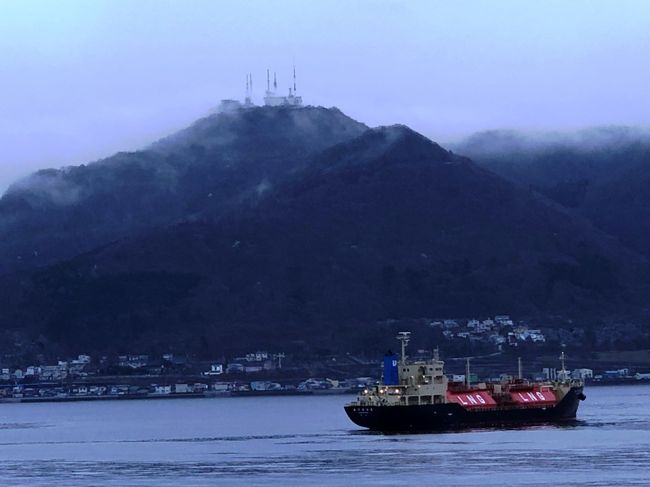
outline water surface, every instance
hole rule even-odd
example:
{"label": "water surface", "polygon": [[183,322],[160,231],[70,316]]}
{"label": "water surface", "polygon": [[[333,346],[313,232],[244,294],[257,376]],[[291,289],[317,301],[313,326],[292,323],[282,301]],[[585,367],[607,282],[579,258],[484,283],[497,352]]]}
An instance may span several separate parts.
{"label": "water surface", "polygon": [[0,485],[50,486],[185,485],[393,485],[498,486],[519,484],[529,486],[573,486],[650,485],[650,386],[589,387],[579,411],[579,423],[570,427],[538,426],[523,429],[487,430],[434,434],[388,435],[365,432],[349,422],[342,408],[351,396],[274,397],[127,401],[33,404],[0,404]]}

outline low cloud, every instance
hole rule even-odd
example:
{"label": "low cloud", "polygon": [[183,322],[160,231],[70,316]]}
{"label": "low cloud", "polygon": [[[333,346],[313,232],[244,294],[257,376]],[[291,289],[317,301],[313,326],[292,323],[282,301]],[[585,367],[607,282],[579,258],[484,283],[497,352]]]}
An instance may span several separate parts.
{"label": "low cloud", "polygon": [[19,193],[25,198],[34,206],[46,205],[65,206],[71,205],[77,203],[81,198],[81,187],[66,179],[66,175],[65,170],[43,170],[21,179],[12,185],[7,191],[7,195]]}

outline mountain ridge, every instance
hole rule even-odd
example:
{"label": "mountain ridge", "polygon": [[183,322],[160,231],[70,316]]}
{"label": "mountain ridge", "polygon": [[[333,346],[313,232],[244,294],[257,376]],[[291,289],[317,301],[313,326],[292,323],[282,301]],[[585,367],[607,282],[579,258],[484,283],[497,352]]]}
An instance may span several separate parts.
{"label": "mountain ridge", "polygon": [[[648,285],[647,260],[632,251],[620,251],[602,234],[519,185],[445,149],[407,127],[398,125],[368,129],[335,109],[266,109],[242,113],[242,119],[221,115],[201,120],[178,138],[167,138],[158,149],[135,157],[117,156],[116,172],[126,180],[100,191],[114,190],[113,200],[155,206],[144,192],[153,172],[133,172],[133,164],[147,168],[190,167],[180,184],[184,191],[157,192],[157,197],[176,197],[165,218],[126,234],[105,233],[102,240],[39,268],[13,268],[0,277],[0,327],[8,329],[22,323],[29,334],[70,350],[140,350],[179,347],[194,350],[205,345],[275,343],[282,337],[315,345],[323,341],[336,345],[353,335],[358,340],[380,320],[434,316],[464,316],[508,312],[529,316],[596,316],[640,308]],[[221,123],[236,135],[213,141]],[[108,163],[100,167],[100,182],[111,181]],[[86,219],[78,229],[90,224],[102,227],[105,219]],[[275,121],[296,119],[290,130]],[[203,152],[194,146],[208,136]],[[320,139],[322,125],[333,129]],[[280,135],[270,138],[271,125]]]}

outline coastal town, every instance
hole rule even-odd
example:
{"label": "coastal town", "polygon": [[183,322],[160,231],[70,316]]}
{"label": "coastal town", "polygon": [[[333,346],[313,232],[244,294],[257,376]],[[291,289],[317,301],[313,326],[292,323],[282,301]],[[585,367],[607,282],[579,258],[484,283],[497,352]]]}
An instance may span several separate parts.
{"label": "coastal town", "polygon": [[[306,394],[336,394],[355,393],[380,380],[380,357],[366,357],[349,353],[314,357],[307,360],[288,353],[257,350],[235,356],[208,361],[172,353],[156,356],[149,354],[127,354],[115,356],[94,356],[83,354],[53,363],[29,364],[22,366],[7,366],[5,356],[0,371],[0,401],[29,402],[106,399],[133,399],[187,397],[211,397]],[[448,376],[451,381],[465,382],[465,362],[469,357],[474,365],[469,381],[489,380],[494,381],[505,380],[509,377],[508,367],[521,350],[537,350],[540,359],[527,359],[527,376],[533,380],[556,380],[560,364],[546,353],[548,331],[516,321],[506,314],[483,319],[455,319],[427,320],[426,327],[442,339],[443,350],[457,348],[460,343],[476,343],[477,349],[488,353],[446,357],[451,372]],[[612,359],[601,366],[584,366],[575,357],[570,363],[571,376],[591,384],[650,383],[650,368],[639,362]],[[430,360],[433,350],[418,349],[413,352],[412,360]]]}

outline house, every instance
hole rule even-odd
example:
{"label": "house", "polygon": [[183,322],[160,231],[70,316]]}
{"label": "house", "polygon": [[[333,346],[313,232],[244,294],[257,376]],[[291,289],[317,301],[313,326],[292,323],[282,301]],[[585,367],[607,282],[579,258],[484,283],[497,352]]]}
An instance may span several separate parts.
{"label": "house", "polygon": [[621,368],[623,369],[610,370],[606,370],[603,374],[604,378],[620,378],[625,377],[629,375],[629,369],[625,368]]}
{"label": "house", "polygon": [[244,365],[244,372],[247,373],[256,373],[265,370],[264,363],[265,362],[249,362],[245,364]]}
{"label": "house", "polygon": [[527,326],[521,325],[514,329],[514,333],[518,341],[531,341],[537,343],[545,342],[546,340],[544,335],[540,329],[528,329]]}
{"label": "house", "polygon": [[167,395],[172,393],[172,389],[171,385],[153,385],[153,392],[154,394],[163,395]]}
{"label": "house", "polygon": [[265,361],[269,359],[269,355],[268,352],[264,351],[256,351],[258,352],[250,353],[246,354],[245,360],[248,362],[260,362]]}
{"label": "house", "polygon": [[266,381],[252,381],[250,384],[251,390],[256,391],[282,390],[282,386],[279,383]]}
{"label": "house", "polygon": [[45,365],[40,367],[40,379],[44,381],[59,381],[67,378],[68,372],[67,363],[64,365]]}
{"label": "house", "polygon": [[476,330],[480,332],[484,332],[489,331],[493,329],[495,325],[494,321],[490,319],[485,319],[487,320],[484,320],[476,326]]}
{"label": "house", "polygon": [[332,384],[325,379],[315,378],[310,378],[298,384],[298,390],[320,390],[332,388]]}
{"label": "house", "polygon": [[558,378],[557,369],[555,368],[548,368],[548,367],[542,369],[542,373],[544,376],[546,380],[555,380]]}
{"label": "house", "polygon": [[72,375],[88,375],[83,373],[84,369],[89,365],[91,361],[91,357],[87,355],[79,355],[78,358],[73,360],[69,362],[67,367],[68,369],[68,373]]}
{"label": "house", "polygon": [[505,343],[507,338],[503,336],[498,334],[491,334],[488,338],[488,340],[492,343],[496,345],[500,345]]}
{"label": "house", "polygon": [[163,362],[165,362],[170,365],[177,366],[183,366],[187,364],[187,357],[183,356],[179,356],[172,353],[166,353],[168,354],[163,354],[162,357]]}
{"label": "house", "polygon": [[584,368],[579,368],[581,369],[576,369],[572,371],[571,375],[573,379],[585,380],[586,379],[592,379],[593,377],[593,371],[592,369]]}
{"label": "house", "polygon": [[213,384],[212,385],[211,389],[214,391],[221,392],[225,392],[231,390],[231,384],[229,383],[221,382],[217,382]]}
{"label": "house", "polygon": [[513,322],[509,315],[497,315],[494,317],[494,321],[501,326],[513,326]]}
{"label": "house", "polygon": [[27,377],[36,377],[40,376],[40,367],[34,366],[29,366],[26,368],[25,375]]}
{"label": "house", "polygon": [[229,363],[226,369],[227,374],[228,373],[242,373],[246,370],[244,370],[244,365],[240,363],[234,362],[233,363]]}
{"label": "house", "polygon": [[224,369],[223,364],[217,363],[210,365],[210,370],[202,373],[204,374],[202,375],[211,376],[216,375],[220,375],[224,373]]}
{"label": "house", "polygon": [[113,395],[127,395],[129,391],[129,386],[127,385],[115,385],[110,387],[110,394]]}
{"label": "house", "polygon": [[121,367],[127,367],[135,369],[144,367],[148,364],[149,360],[149,355],[122,355],[118,357],[118,365]]}
{"label": "house", "polygon": [[472,329],[476,329],[479,325],[480,322],[479,321],[475,319],[470,319],[472,320],[468,320],[466,327]]}

